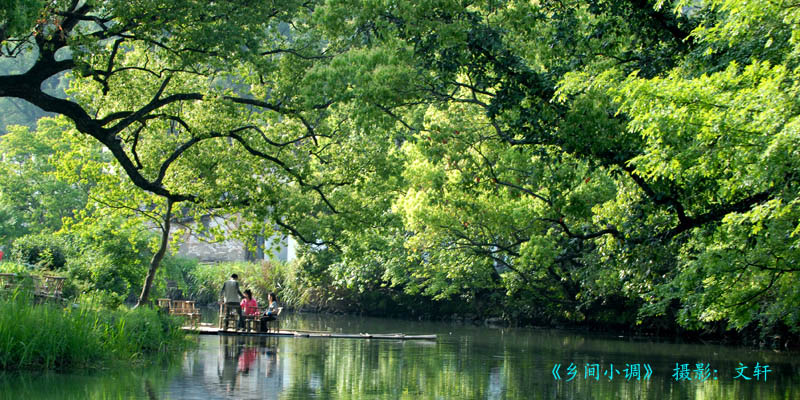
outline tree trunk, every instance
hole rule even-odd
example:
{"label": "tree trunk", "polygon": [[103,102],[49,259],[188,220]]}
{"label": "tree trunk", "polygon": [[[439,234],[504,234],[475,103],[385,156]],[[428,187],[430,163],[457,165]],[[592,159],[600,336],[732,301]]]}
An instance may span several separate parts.
{"label": "tree trunk", "polygon": [[154,254],[150,264],[150,267],[143,286],[141,294],[136,305],[138,307],[149,303],[149,298],[150,290],[158,268],[165,254],[169,244],[170,226],[172,210],[173,200],[167,197],[167,207],[162,228],[161,242],[158,251]]}

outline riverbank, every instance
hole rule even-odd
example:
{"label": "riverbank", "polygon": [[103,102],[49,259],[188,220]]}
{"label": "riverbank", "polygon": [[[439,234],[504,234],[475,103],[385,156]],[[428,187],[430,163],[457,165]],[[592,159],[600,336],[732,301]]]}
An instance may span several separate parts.
{"label": "riverbank", "polygon": [[457,296],[435,300],[420,293],[410,294],[401,287],[378,285],[371,287],[349,287],[322,272],[322,267],[308,261],[301,260],[293,263],[269,262],[246,262],[193,265],[187,267],[184,292],[199,303],[209,303],[215,309],[222,283],[233,273],[238,274],[242,289],[250,288],[261,305],[269,292],[275,292],[285,312],[294,311],[435,321],[459,321],[465,324],[567,329],[579,332],[601,332],[613,335],[637,336],[678,340],[697,343],[714,343],[774,349],[800,349],[800,336],[780,322],[775,322],[766,328],[755,323],[735,330],[725,321],[695,323],[692,330],[678,323],[680,308],[676,305],[667,308],[660,316],[642,316],[637,312],[643,305],[631,299],[615,298],[605,303],[592,303],[578,311],[567,314],[551,311],[546,303],[531,306],[524,302],[493,291],[476,292],[469,296]]}
{"label": "riverbank", "polygon": [[[645,327],[640,325],[606,324],[588,322],[578,323],[534,323],[530,322],[515,324],[498,317],[488,317],[480,318],[473,314],[422,315],[380,314],[364,312],[357,308],[349,312],[339,309],[331,309],[308,307],[295,308],[285,307],[284,312],[285,320],[291,321],[292,315],[316,316],[320,318],[342,317],[353,318],[385,318],[399,321],[447,323],[469,328],[473,327],[490,329],[495,328],[522,328],[538,330],[556,330],[578,334],[587,334],[613,338],[623,337],[627,339],[653,341],[668,343],[705,344],[732,346],[744,346],[755,349],[764,349],[786,351],[800,351],[800,338],[786,331],[763,337],[754,329],[738,331],[725,329],[719,325],[714,329],[696,331],[681,329],[676,325],[670,328],[662,324],[659,330],[652,326]],[[218,304],[199,304],[204,316],[203,320],[216,326]],[[300,329],[289,322],[281,325],[286,329]]]}
{"label": "riverbank", "polygon": [[100,368],[122,363],[140,362],[150,355],[181,351],[188,347],[190,342],[180,329],[181,321],[148,308],[129,309],[124,307],[112,310],[79,303],[66,306],[48,304],[34,305],[30,295],[22,290],[0,299],[0,370],[67,370],[85,368]]}

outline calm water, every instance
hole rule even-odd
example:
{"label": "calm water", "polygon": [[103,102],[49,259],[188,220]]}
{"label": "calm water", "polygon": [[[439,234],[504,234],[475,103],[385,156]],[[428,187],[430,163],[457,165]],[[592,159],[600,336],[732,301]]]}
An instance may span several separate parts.
{"label": "calm water", "polygon": [[[283,327],[351,333],[376,333],[439,334],[438,341],[406,341],[304,338],[241,338],[206,336],[198,337],[198,347],[166,365],[138,369],[104,371],[75,375],[26,373],[0,376],[0,399],[419,399],[800,399],[800,354],[711,345],[679,344],[611,336],[597,336],[552,330],[506,329],[466,326],[457,324],[295,314],[284,319]],[[686,363],[685,375],[692,379],[677,381],[673,376],[677,363],[679,368]],[[755,366],[767,366],[766,379],[754,377]],[[599,379],[593,377],[587,365],[597,364]],[[697,368],[698,362],[709,366],[707,373]],[[568,370],[571,362],[576,367],[572,379]],[[638,363],[641,379],[633,377]],[[560,365],[557,378],[552,374],[556,364]],[[751,379],[733,378],[740,372]],[[653,372],[645,379],[648,367]]]}

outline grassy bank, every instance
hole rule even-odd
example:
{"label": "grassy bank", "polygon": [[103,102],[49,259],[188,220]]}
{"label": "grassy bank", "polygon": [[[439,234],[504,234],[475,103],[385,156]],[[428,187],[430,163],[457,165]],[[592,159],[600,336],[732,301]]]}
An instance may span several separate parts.
{"label": "grassy bank", "polygon": [[60,370],[78,368],[96,368],[123,362],[139,361],[151,354],[185,348],[189,343],[182,331],[178,320],[151,309],[143,308],[133,310],[122,308],[115,310],[104,310],[85,303],[64,308],[54,305],[34,305],[28,291],[18,291],[0,298],[0,370],[31,369],[51,369]]}

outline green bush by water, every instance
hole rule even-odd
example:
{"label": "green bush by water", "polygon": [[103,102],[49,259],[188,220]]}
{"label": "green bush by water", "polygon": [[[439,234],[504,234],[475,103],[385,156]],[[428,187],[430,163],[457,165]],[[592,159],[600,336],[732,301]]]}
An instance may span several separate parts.
{"label": "green bush by water", "polygon": [[183,350],[189,343],[180,327],[180,321],[149,308],[108,310],[101,309],[85,303],[66,307],[48,304],[34,305],[30,294],[22,289],[0,298],[0,370],[29,369],[50,369],[95,368],[121,361],[128,362],[143,359],[146,355],[169,351]]}

